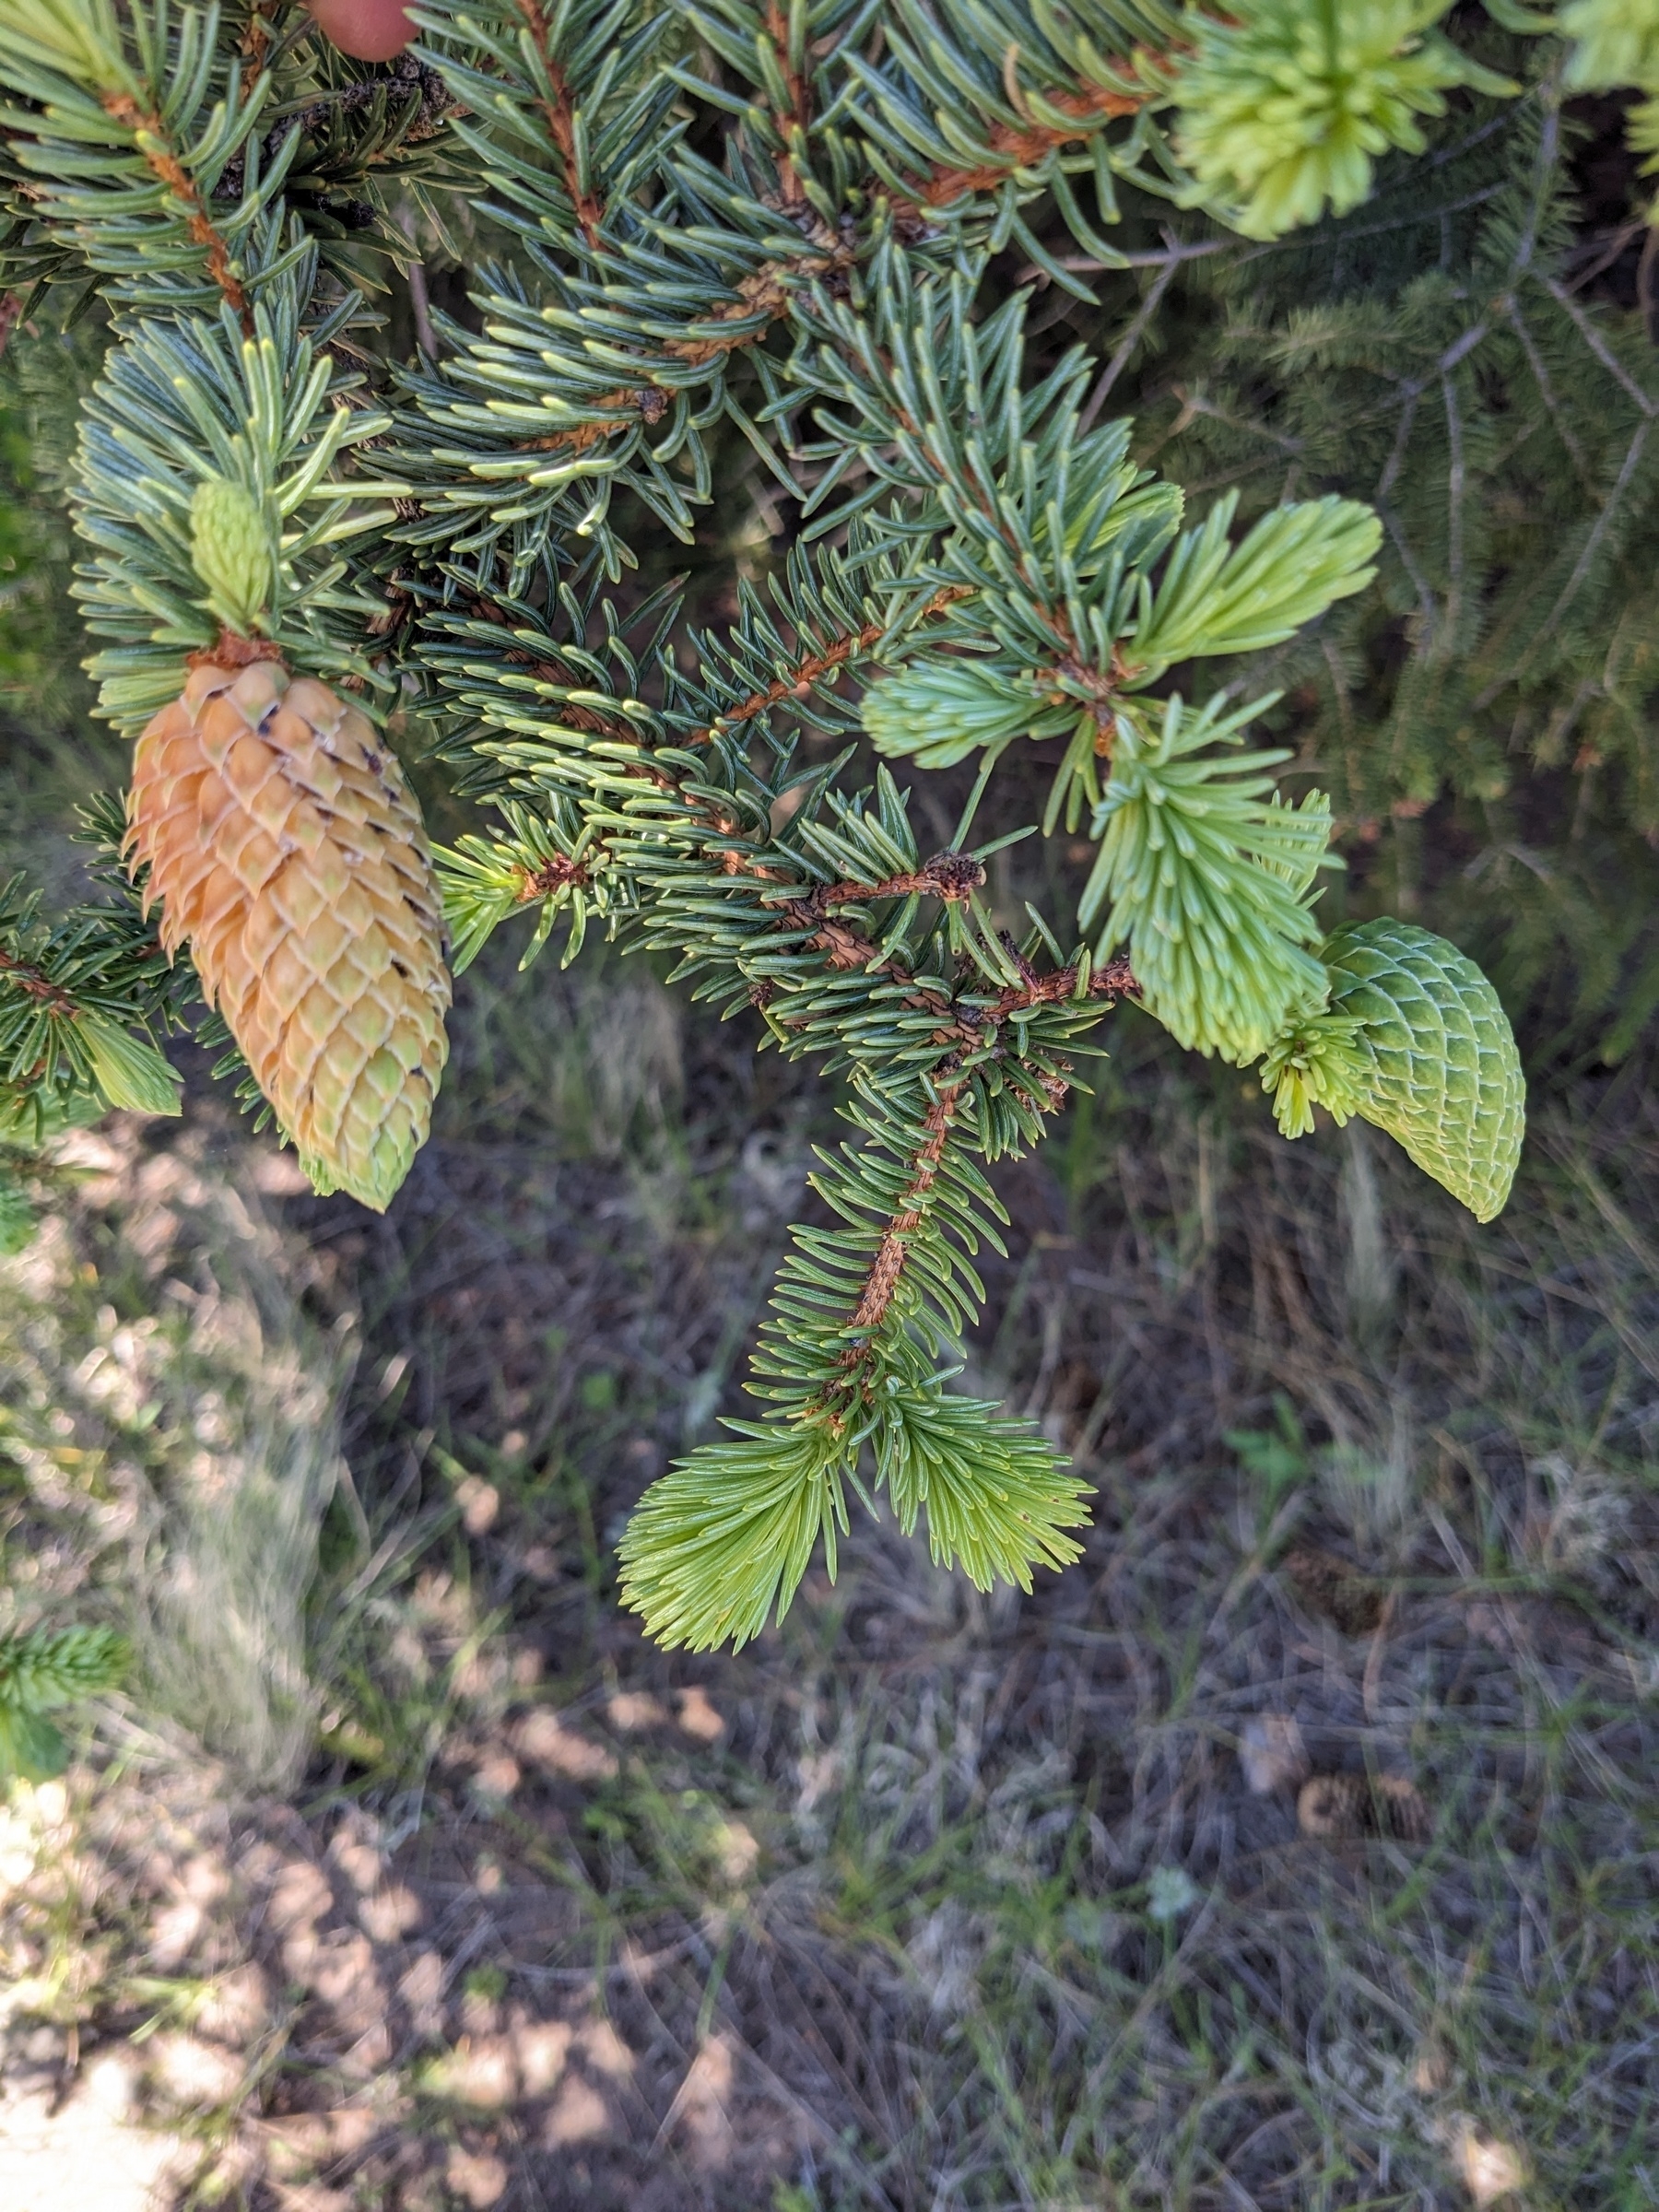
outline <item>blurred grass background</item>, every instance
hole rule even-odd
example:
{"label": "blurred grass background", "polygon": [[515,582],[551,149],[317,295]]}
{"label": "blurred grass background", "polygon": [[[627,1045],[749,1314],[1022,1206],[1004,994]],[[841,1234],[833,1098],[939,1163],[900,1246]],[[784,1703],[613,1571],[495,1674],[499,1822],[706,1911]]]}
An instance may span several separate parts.
{"label": "blurred grass background", "polygon": [[[664,1656],[615,1608],[615,1539],[644,1484],[733,1406],[755,1322],[833,1099],[599,944],[563,975],[500,942],[463,981],[437,1134],[387,1218],[318,1199],[194,1066],[186,1117],[75,1133],[41,1171],[41,1232],[0,1271],[0,1621],[111,1620],[140,1653],[131,1690],[88,1712],[67,1784],[15,1788],[0,1826],[0,2094],[83,2113],[91,2089],[170,2144],[159,2202],[332,2212],[364,2206],[948,2212],[957,2207],[1648,2207],[1658,2196],[1659,1900],[1653,1695],[1659,1684],[1659,1123],[1641,1053],[1544,1086],[1515,1200],[1485,1231],[1361,1125],[1285,1147],[1252,1079],[1175,1055],[1132,1009],[1054,1140],[1000,1181],[1015,1225],[968,1379],[1037,1417],[1099,1488],[1086,1561],[1031,1595],[979,1596],[886,1526],[856,1531],[835,1584],[815,1572],[790,1619],[736,1659]],[[124,766],[85,711],[59,496],[96,331],[20,333],[0,360],[0,855],[61,896],[77,878],[72,806]],[[730,559],[764,567],[787,522],[736,501],[696,552],[692,584],[716,616]],[[1035,891],[1005,862],[999,900]]]}

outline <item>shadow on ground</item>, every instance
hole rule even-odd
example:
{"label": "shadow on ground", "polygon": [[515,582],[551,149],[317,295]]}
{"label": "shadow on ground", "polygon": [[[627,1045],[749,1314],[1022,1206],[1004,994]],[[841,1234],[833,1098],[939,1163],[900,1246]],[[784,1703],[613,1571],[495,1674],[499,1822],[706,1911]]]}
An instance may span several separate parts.
{"label": "shadow on ground", "polygon": [[[55,1830],[14,1805],[7,1914],[12,2060],[74,2106],[99,2059],[121,2067],[129,2118],[170,2132],[175,2201],[338,2212],[353,2206],[543,2208],[1112,2206],[1639,2205],[1653,2201],[1654,1766],[1659,1129],[1633,1091],[1544,1114],[1511,1213],[1483,1232],[1363,1131],[1285,1147],[1254,1110],[1124,1052],[1088,1113],[1000,1186],[1015,1223],[970,1379],[1029,1409],[1100,1486],[1086,1560],[1027,1595],[973,1593],[884,1525],[855,1530],[835,1585],[815,1571],[789,1619],[736,1658],[662,1654],[615,1606],[611,1547],[644,1484],[726,1406],[822,1122],[811,1091],[709,1048],[688,1065],[666,994],[602,969],[535,993],[484,980],[461,1027],[453,1113],[386,1221],[298,1194],[287,1164],[206,1105],[181,1129],[127,1122],[81,1140],[53,1227],[16,1271],[1,1434],[14,1534],[40,1597],[137,1619],[152,1693],[105,1712]],[[320,1555],[306,1619],[273,1569],[273,1500],[301,1488]]]}

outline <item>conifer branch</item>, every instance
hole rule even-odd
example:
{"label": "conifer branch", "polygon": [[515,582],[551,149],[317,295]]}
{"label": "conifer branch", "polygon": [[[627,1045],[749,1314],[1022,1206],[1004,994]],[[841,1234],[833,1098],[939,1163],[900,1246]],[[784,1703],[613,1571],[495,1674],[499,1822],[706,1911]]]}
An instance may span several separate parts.
{"label": "conifer branch", "polygon": [[554,898],[591,879],[591,870],[587,865],[556,852],[537,866],[516,868],[519,884],[516,895],[519,903],[524,904]]}
{"label": "conifer branch", "polygon": [[[812,649],[801,656],[792,672],[735,703],[703,730],[690,734],[683,742],[705,743],[732,727],[750,721],[786,701],[807,699],[815,686],[874,650],[889,632],[890,619],[871,619],[857,629],[826,641],[816,641]],[[916,609],[910,621],[915,628],[972,594],[971,585],[947,583],[935,592]]]}
{"label": "conifer branch", "polygon": [[[1049,156],[1087,139],[1101,122],[1135,115],[1147,103],[1148,92],[1123,90],[1109,83],[1045,88],[1038,97],[1039,105],[1057,117],[1055,121],[994,124],[985,135],[989,159],[970,167],[937,165],[922,177],[908,181],[908,188],[895,202],[896,213],[919,219],[922,210],[945,211],[968,195],[994,191],[1013,171],[1038,169]],[[1134,74],[1130,64],[1119,64],[1126,79]]]}
{"label": "conifer branch", "polygon": [[124,905],[84,905],[50,925],[38,915],[39,899],[17,877],[0,887],[0,1140],[35,1142],[75,1121],[88,1120],[111,1104],[168,1115],[178,1112],[178,1084],[155,1042],[178,1018],[172,982],[152,932]]}
{"label": "conifer branch", "polygon": [[108,1628],[69,1627],[53,1631],[39,1625],[26,1632],[0,1636],[0,1783],[18,1776],[38,1783],[64,1772],[69,1749],[57,1727],[44,1717],[50,1710],[116,1688],[131,1666],[131,1652],[126,1641]]}
{"label": "conifer branch", "polygon": [[565,188],[578,225],[590,248],[598,246],[604,221],[604,206],[600,197],[582,179],[578,155],[573,96],[567,76],[554,48],[546,14],[539,0],[514,0],[525,24],[547,81],[548,91],[537,102],[547,121],[549,137],[561,167]]}
{"label": "conifer branch", "polygon": [[[853,265],[855,252],[850,243],[820,230],[813,253],[766,261],[741,280],[731,296],[714,302],[701,317],[699,335],[665,338],[660,351],[665,360],[692,368],[711,368],[764,339],[771,325],[788,313],[794,289],[818,281],[833,280]],[[519,441],[516,450],[527,453],[588,452],[636,421],[650,428],[662,420],[671,404],[671,391],[663,384],[645,381],[600,393],[585,403],[584,419],[559,431]]]}
{"label": "conifer branch", "polygon": [[[391,65],[390,74],[333,87],[288,105],[277,105],[276,121],[261,139],[261,160],[265,166],[277,158],[289,137],[314,135],[325,125],[403,95],[406,113],[400,127],[384,140],[366,144],[356,156],[363,174],[393,162],[405,148],[425,145],[439,135],[456,108],[439,76],[406,55]],[[215,202],[241,197],[246,176],[246,153],[238,153],[227,163],[213,189]],[[257,71],[243,76],[243,98],[257,78]]]}
{"label": "conifer branch", "polygon": [[148,169],[186,211],[186,228],[191,240],[203,250],[207,270],[229,309],[239,319],[245,337],[253,335],[253,313],[227,241],[209,217],[200,190],[168,141],[166,124],[159,113],[143,112],[135,99],[124,91],[105,92],[100,104],[111,117],[134,134],[135,144]]}
{"label": "conifer branch", "polygon": [[34,1000],[53,1014],[72,1018],[79,1012],[78,1005],[72,994],[54,982],[36,964],[18,958],[0,947],[0,979]]}
{"label": "conifer branch", "polygon": [[[874,1492],[982,1585],[1075,1559],[1086,1488],[1035,1430],[950,1388],[984,1300],[974,1260],[1006,1219],[990,1171],[1041,1139],[1111,1005],[1129,994],[1194,1049],[1260,1062],[1288,1130],[1327,1110],[1372,1113],[1484,1216],[1507,1190],[1520,1109],[1500,1009],[1437,940],[1327,938],[1314,911],[1331,807],[1278,798],[1279,749],[1239,749],[1263,700],[1235,669],[1194,709],[1159,693],[1173,669],[1279,647],[1369,584],[1380,534],[1370,512],[1338,498],[1293,498],[1243,527],[1230,497],[1192,519],[1180,488],[1136,464],[1134,425],[1095,417],[1157,301],[1139,298],[1113,363],[1033,345],[1003,256],[1070,290],[1145,260],[1112,245],[1120,178],[1195,207],[1230,194],[1251,222],[1353,178],[1320,150],[1246,201],[1250,168],[1280,124],[1251,90],[1272,78],[1291,114],[1374,112],[1400,147],[1453,82],[1498,97],[1448,41],[1366,26],[1353,85],[1296,31],[1308,0],[1263,0],[1250,31],[1154,0],[1099,0],[1082,15],[1027,0],[889,0],[876,18],[857,0],[701,0],[654,14],[636,0],[415,0],[424,46],[383,76],[189,0],[0,0],[0,75],[15,101],[0,286],[55,282],[84,264],[110,303],[116,340],[88,406],[75,510],[103,712],[138,735],[131,833],[170,949],[188,950],[312,1171],[383,1206],[428,1125],[450,982],[418,811],[364,706],[418,697],[434,762],[490,813],[435,860],[457,970],[504,924],[573,959],[589,928],[669,957],[695,999],[760,1021],[763,1042],[840,1080],[850,1139],[819,1154],[813,1182],[834,1223],[793,1230],[747,1385],[762,1418],[731,1421],[648,1492],[622,1546],[625,1598],[665,1641],[703,1646],[753,1635]],[[194,985],[129,900],[47,926],[15,891],[0,899],[0,1130],[177,1093],[154,1042],[190,1011]],[[806,514],[787,558],[716,632],[688,629],[673,590],[618,593],[640,527],[687,542],[729,485],[730,426]],[[409,248],[384,205],[396,178],[440,236],[443,191],[474,194],[503,257],[477,273],[474,322],[394,365],[355,288]],[[1073,924],[1003,928],[969,830],[986,791],[1040,740],[1061,750],[1038,830],[1092,838],[1098,856]],[[1500,332],[1555,377],[1564,319],[1490,299],[1473,337],[1434,329],[1385,406],[1440,383],[1461,440],[1464,360]],[[1582,439],[1603,517],[1559,567],[1571,591],[1614,552],[1648,453],[1625,423],[1623,465]],[[905,773],[978,763],[957,848],[923,854]],[[329,1049],[327,1086],[291,1077],[283,994],[323,976]],[[229,789],[206,837],[187,796],[235,753],[270,822]],[[1522,210],[1511,283],[1544,281],[1542,201]],[[1081,253],[1061,257],[1027,218],[1043,194]],[[1432,1038],[1457,1019],[1477,1058],[1436,1067]],[[348,907],[373,957],[334,971]],[[1456,561],[1470,565],[1478,523],[1465,500]],[[300,895],[274,897],[263,837]],[[1482,601],[1459,571],[1464,635]]]}
{"label": "conifer branch", "polygon": [[[830,918],[839,907],[885,900],[935,899],[947,907],[966,902],[985,882],[983,865],[969,854],[948,852],[937,854],[919,867],[870,885],[850,882],[817,885],[804,895],[784,896],[777,911],[780,925],[804,932],[806,947],[826,954],[830,968],[839,971],[879,971],[897,981],[912,982],[908,969],[896,956],[884,958],[876,941],[842,922]],[[741,871],[774,883],[782,871],[759,861],[746,861],[729,847],[724,857],[733,873]],[[947,1002],[935,994],[921,992],[914,1002],[944,1010]]]}
{"label": "conifer branch", "polygon": [[[805,141],[812,122],[811,81],[806,70],[791,59],[791,24],[778,0],[765,0],[761,14],[762,33],[780,74],[785,97],[782,107],[771,112],[771,124],[786,149],[797,140]],[[790,154],[786,150],[778,156],[775,166],[779,195],[783,205],[794,209],[806,205]]]}
{"label": "conifer branch", "polygon": [[[520,641],[524,632],[516,633],[514,642],[502,647],[502,659],[509,666],[521,669],[542,683],[569,689],[579,681],[575,672],[547,651],[535,649]],[[576,730],[631,743],[635,735],[628,724],[593,706],[566,699],[561,705],[561,716]],[[477,620],[506,629],[513,629],[512,617],[497,602],[477,592],[468,592],[464,604]]]}
{"label": "conifer branch", "polygon": [[[924,1221],[926,1200],[937,1177],[956,1109],[965,1087],[953,1079],[954,1065],[947,1059],[935,1070],[935,1096],[924,1119],[924,1139],[910,1158],[911,1177],[900,1210],[889,1219],[847,1327],[855,1335],[874,1333],[885,1323],[905,1265],[908,1242]],[[869,1360],[868,1346],[855,1346],[842,1356],[850,1372],[842,1388],[850,1394]]]}

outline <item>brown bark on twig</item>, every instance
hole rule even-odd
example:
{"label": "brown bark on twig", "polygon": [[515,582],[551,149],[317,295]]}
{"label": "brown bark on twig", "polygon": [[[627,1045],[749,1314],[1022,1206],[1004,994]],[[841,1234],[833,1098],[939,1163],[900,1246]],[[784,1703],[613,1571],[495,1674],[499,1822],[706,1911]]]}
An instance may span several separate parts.
{"label": "brown bark on twig", "polygon": [[971,855],[947,849],[924,861],[920,868],[870,884],[850,881],[817,886],[805,897],[789,901],[785,911],[794,921],[813,920],[839,906],[873,900],[918,896],[935,897],[948,902],[960,902],[985,883],[984,865]]}
{"label": "brown bark on twig", "polygon": [[[957,1078],[962,1056],[954,1050],[944,1056],[932,1071],[936,1095],[924,1120],[924,1140],[912,1157],[911,1176],[901,1204],[885,1230],[848,1326],[867,1338],[841,1355],[847,1380],[838,1390],[850,1394],[869,1358],[868,1337],[884,1321],[901,1281],[912,1238],[922,1224],[929,1194],[936,1181],[958,1104],[968,1084]],[[1074,966],[1046,978],[1034,977],[1024,988],[1006,990],[991,1008],[963,1007],[956,1032],[970,1046],[982,1044],[986,1023],[1000,1020],[1018,1009],[1070,997],[1075,991],[1078,973]],[[1137,990],[1126,956],[1117,956],[1090,979],[1089,997],[1124,995]],[[1069,1088],[1062,1075],[1041,1078],[1048,1112],[1060,1111]],[[936,1033],[942,1042],[949,1030]],[[821,1410],[831,1410],[828,1399]]]}
{"label": "brown bark on twig", "polygon": [[[767,0],[763,19],[766,33],[775,49],[788,100],[788,109],[771,119],[786,145],[794,129],[805,134],[812,120],[811,87],[807,78],[791,66],[788,60],[789,32],[787,15],[775,0]],[[788,203],[798,204],[804,199],[787,157],[778,164],[780,188]]]}
{"label": "brown bark on twig", "polygon": [[[926,1197],[938,1173],[956,1106],[965,1086],[959,1082],[942,1087],[924,1121],[924,1141],[912,1157],[912,1172],[901,1209],[894,1215],[873,1260],[863,1292],[849,1325],[855,1330],[873,1332],[885,1318],[902,1276],[910,1239],[922,1222]],[[853,1358],[863,1359],[863,1347],[856,1348]]]}
{"label": "brown bark on twig", "polygon": [[[787,898],[782,904],[779,919],[792,926],[813,928],[808,946],[827,952],[830,967],[843,971],[870,967],[877,959],[878,947],[847,924],[830,918],[834,907],[880,899],[930,896],[953,903],[964,900],[985,881],[982,865],[967,855],[948,851],[936,855],[918,870],[870,885],[850,882],[815,886],[803,896]],[[902,971],[891,960],[883,964],[885,971],[897,976]]]}
{"label": "brown bark on twig", "polygon": [[[525,453],[562,451],[584,452],[629,425],[626,418],[610,420],[592,420],[517,443],[513,450]],[[661,419],[670,405],[669,394],[658,386],[618,388],[603,394],[591,403],[594,406],[620,409],[630,408],[649,426]]]}
{"label": "brown bark on twig", "polygon": [[269,27],[257,6],[250,16],[241,39],[238,50],[244,59],[240,86],[241,96],[245,100],[263,70],[270,44]]}
{"label": "brown bark on twig", "polygon": [[244,637],[226,627],[221,627],[219,637],[212,646],[197,649],[185,655],[185,665],[189,668],[206,665],[238,670],[263,661],[283,662],[284,656],[278,645],[266,639]]}
{"label": "brown bark on twig", "polygon": [[[885,633],[886,624],[872,621],[857,630],[805,654],[790,677],[778,678],[770,686],[752,694],[686,742],[694,744],[707,742],[725,728],[747,721],[791,698],[806,698],[815,683],[861,653],[868,651]],[[968,585],[949,585],[941,588],[920,611],[917,620],[924,620],[972,594]]]}
{"label": "brown bark on twig", "polygon": [[765,262],[737,284],[733,300],[719,306],[704,321],[742,323],[760,314],[767,319],[760,328],[696,339],[669,339],[663,349],[672,358],[694,365],[704,365],[729,352],[759,341],[769,324],[785,313],[790,297],[789,278],[830,277],[852,265],[853,249],[818,222],[814,225],[820,251]]}
{"label": "brown bark on twig", "polygon": [[586,883],[590,875],[585,863],[576,862],[562,854],[555,854],[535,870],[521,869],[518,897],[520,903],[540,900],[563,888]]}
{"label": "brown bark on twig", "polygon": [[897,203],[901,212],[944,208],[968,193],[994,190],[1013,169],[1033,167],[1062,146],[1091,135],[1089,126],[1101,120],[1134,115],[1145,102],[1145,95],[1126,94],[1104,86],[1091,85],[1080,90],[1057,89],[1041,92],[1041,100],[1070,119],[1065,126],[1034,123],[1023,128],[1008,124],[997,124],[987,136],[997,161],[971,168],[936,167],[912,182],[909,197]]}
{"label": "brown bark on twig", "polygon": [[107,93],[101,103],[107,114],[139,137],[152,141],[139,149],[148,168],[187,210],[187,230],[193,241],[203,248],[209,274],[238,317],[245,337],[253,335],[253,317],[243,288],[234,272],[229,244],[208,217],[198,188],[177,157],[164,144],[165,124],[159,114],[145,112],[129,94]]}
{"label": "brown bark on twig", "polygon": [[73,1018],[80,1012],[73,995],[53,982],[38,967],[0,951],[0,977],[49,1008],[53,1013]]}
{"label": "brown bark on twig", "polygon": [[[624,722],[607,717],[596,711],[566,700],[559,703],[559,717],[571,727],[588,734],[600,735],[629,744],[637,743],[637,734]],[[542,681],[568,688],[577,680],[570,669],[552,658],[515,643],[504,648],[503,657],[515,665],[523,667]],[[468,595],[467,608],[477,618],[499,627],[511,628],[511,618],[503,608],[480,594]]]}
{"label": "brown bark on twig", "polygon": [[535,0],[517,0],[518,9],[526,25],[547,77],[551,97],[539,101],[561,167],[566,190],[582,234],[591,247],[597,246],[604,220],[604,204],[595,194],[582,184],[576,146],[573,98],[562,68],[553,53],[544,13]]}

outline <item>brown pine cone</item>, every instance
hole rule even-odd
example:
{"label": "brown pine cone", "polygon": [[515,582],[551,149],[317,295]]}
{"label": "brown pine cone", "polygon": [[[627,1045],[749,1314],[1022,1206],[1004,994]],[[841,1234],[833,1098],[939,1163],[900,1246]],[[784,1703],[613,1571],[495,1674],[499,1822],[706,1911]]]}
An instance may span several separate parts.
{"label": "brown pine cone", "polygon": [[315,1188],[342,1188],[377,1211],[388,1205],[426,1136],[447,1049],[443,1022],[452,997],[441,908],[418,808],[396,761],[365,716],[317,679],[291,678],[279,659],[263,657],[238,667],[207,658],[192,667],[181,697],[156,714],[138,739],[128,806],[130,864],[149,865],[145,902],[161,906],[160,940],[171,954],[187,943],[209,1005],[217,1004]]}
{"label": "brown pine cone", "polygon": [[1319,1548],[1299,1548],[1287,1553],[1279,1565],[1305,1606],[1331,1619],[1344,1635],[1355,1638],[1371,1634],[1381,1623],[1388,1594],[1388,1583],[1365,1574],[1339,1556]]}
{"label": "brown pine cone", "polygon": [[1353,1841],[1379,1836],[1406,1843],[1422,1843],[1433,1834],[1433,1817],[1427,1800],[1409,1780],[1400,1775],[1317,1774],[1304,1783],[1298,1795],[1298,1824],[1303,1835],[1332,1842]]}

